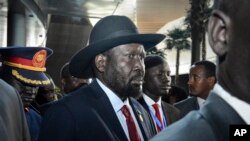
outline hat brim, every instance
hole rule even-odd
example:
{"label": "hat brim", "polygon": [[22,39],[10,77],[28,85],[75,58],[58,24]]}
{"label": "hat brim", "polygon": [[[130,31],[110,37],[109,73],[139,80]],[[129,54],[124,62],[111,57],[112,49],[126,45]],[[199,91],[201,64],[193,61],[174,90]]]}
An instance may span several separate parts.
{"label": "hat brim", "polygon": [[77,52],[72,58],[69,64],[69,70],[71,74],[72,75],[79,78],[85,78],[85,79],[93,77],[93,73],[91,69],[91,64],[90,64],[92,60],[95,56],[112,48],[121,45],[131,43],[136,43],[141,44],[143,45],[145,50],[147,50],[156,45],[160,42],[165,38],[165,35],[161,34],[133,34],[135,35],[130,35],[113,38],[102,40],[89,45]]}
{"label": "hat brim", "polygon": [[50,80],[49,79],[46,75],[45,73],[37,71],[33,71],[22,69],[16,68],[12,68],[11,70],[12,76],[13,76],[20,81],[26,84],[33,86],[43,86],[48,85],[50,84]]}

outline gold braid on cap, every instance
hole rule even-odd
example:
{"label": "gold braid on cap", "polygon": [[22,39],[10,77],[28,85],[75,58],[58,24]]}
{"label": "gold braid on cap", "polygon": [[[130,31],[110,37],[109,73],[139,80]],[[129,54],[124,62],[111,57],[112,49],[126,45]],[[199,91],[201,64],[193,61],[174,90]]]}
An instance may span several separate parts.
{"label": "gold braid on cap", "polygon": [[19,74],[18,71],[14,70],[12,70],[12,75],[14,76],[18,79],[28,84],[39,85],[46,85],[50,84],[50,80],[42,80],[44,81],[38,80],[32,80],[28,78],[26,78]]}

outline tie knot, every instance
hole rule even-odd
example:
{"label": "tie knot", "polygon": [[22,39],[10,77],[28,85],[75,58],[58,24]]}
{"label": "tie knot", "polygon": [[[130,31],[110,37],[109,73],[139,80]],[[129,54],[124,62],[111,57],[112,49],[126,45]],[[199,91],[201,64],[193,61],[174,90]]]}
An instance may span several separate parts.
{"label": "tie knot", "polygon": [[122,112],[127,119],[130,118],[131,114],[130,116],[130,112],[127,106],[125,104],[121,109]]}
{"label": "tie knot", "polygon": [[156,103],[152,105],[155,110],[159,110],[159,104]]}

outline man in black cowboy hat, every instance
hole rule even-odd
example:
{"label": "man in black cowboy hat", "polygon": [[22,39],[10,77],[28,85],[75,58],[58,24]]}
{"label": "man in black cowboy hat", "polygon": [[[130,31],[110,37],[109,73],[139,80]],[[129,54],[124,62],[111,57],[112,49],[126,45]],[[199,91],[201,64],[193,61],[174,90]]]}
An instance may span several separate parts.
{"label": "man in black cowboy hat", "polygon": [[[131,97],[137,97],[140,93],[142,86],[144,74],[144,63],[145,49],[153,46],[160,42],[166,36],[159,34],[139,34],[135,25],[131,20],[124,16],[109,16],[100,20],[94,27],[90,36],[90,42],[88,46],[78,52],[72,59],[69,64],[71,74],[76,77],[81,78],[95,78],[90,85],[82,87],[71,93],[56,104],[46,113],[42,127],[41,133],[39,137],[40,141],[60,141],[93,140],[113,140],[132,141],[147,140],[153,135],[151,123],[147,113],[139,103]],[[62,116],[65,118],[57,118]]]}
{"label": "man in black cowboy hat", "polygon": [[30,132],[31,138],[32,141],[36,141],[38,139],[39,131],[40,131],[41,117],[35,110],[30,107],[31,102],[33,102],[37,93],[39,85],[40,86],[50,85],[50,81],[44,73],[46,70],[45,65],[47,57],[52,54],[52,50],[48,48],[38,47],[26,47],[20,46],[22,47],[10,47],[0,48],[0,52],[2,61],[2,66],[0,72],[0,77],[15,88],[16,88],[21,96],[25,111],[25,113]]}

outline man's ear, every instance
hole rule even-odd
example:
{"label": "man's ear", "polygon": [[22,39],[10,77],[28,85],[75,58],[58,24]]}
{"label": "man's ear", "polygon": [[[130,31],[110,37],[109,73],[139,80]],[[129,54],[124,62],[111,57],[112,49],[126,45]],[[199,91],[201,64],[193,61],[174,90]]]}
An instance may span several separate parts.
{"label": "man's ear", "polygon": [[211,16],[208,25],[208,36],[209,42],[211,46],[211,47],[215,53],[219,56],[224,56],[226,53],[228,49],[227,47],[228,41],[228,31],[230,24],[229,17],[227,16],[223,13],[219,11],[214,11]]}
{"label": "man's ear", "polygon": [[214,77],[208,77],[208,81],[210,86],[213,87],[216,82],[216,78]]}
{"label": "man's ear", "polygon": [[106,63],[107,57],[106,56],[102,54],[98,54],[95,58],[95,63],[96,67],[99,72],[104,72],[105,70]]}

